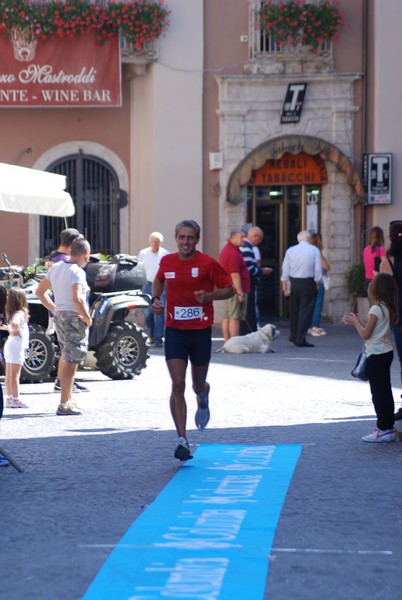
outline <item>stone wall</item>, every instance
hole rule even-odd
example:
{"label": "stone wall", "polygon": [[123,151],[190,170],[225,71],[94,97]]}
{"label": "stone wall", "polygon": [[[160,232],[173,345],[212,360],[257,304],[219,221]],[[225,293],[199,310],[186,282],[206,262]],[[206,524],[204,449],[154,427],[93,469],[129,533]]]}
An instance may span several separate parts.
{"label": "stone wall", "polygon": [[[270,75],[251,74],[216,77],[219,88],[219,110],[220,150],[223,156],[223,167],[220,181],[222,193],[220,199],[220,247],[224,245],[229,230],[245,222],[246,206],[246,186],[241,187],[241,201],[237,204],[228,203],[226,193],[231,175],[242,161],[259,146],[275,138],[297,136],[308,136],[332,144],[344,155],[343,160],[349,163],[348,168],[353,169],[353,134],[354,116],[358,108],[354,104],[354,84],[360,74],[310,73],[306,75],[300,72],[296,74]],[[350,309],[350,301],[345,282],[344,273],[353,261],[353,206],[356,201],[356,187],[350,185],[343,165],[326,160],[329,182],[322,187],[321,226],[326,256],[331,265],[332,287],[327,293],[326,315],[336,321],[344,311]],[[302,81],[308,83],[300,122],[296,124],[280,124],[280,117],[288,84]]]}

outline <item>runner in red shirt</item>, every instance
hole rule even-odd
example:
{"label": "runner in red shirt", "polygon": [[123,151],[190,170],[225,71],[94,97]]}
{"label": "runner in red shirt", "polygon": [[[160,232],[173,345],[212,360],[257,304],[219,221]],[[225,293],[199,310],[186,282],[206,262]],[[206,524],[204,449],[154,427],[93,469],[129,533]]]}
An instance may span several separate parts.
{"label": "runner in red shirt", "polygon": [[153,284],[152,293],[151,309],[154,314],[161,314],[165,309],[160,300],[166,281],[167,287],[165,344],[165,356],[172,383],[170,406],[177,433],[179,437],[174,456],[183,461],[193,458],[189,446],[186,433],[187,407],[184,394],[187,363],[191,360],[193,389],[197,398],[198,407],[195,416],[196,425],[200,429],[204,429],[210,419],[209,402],[210,385],[206,380],[211,354],[211,329],[213,322],[213,301],[226,299],[234,295],[231,279],[215,259],[196,250],[200,237],[200,227],[194,220],[184,220],[176,225],[175,238],[178,248],[177,253],[167,255],[161,259],[159,269]]}

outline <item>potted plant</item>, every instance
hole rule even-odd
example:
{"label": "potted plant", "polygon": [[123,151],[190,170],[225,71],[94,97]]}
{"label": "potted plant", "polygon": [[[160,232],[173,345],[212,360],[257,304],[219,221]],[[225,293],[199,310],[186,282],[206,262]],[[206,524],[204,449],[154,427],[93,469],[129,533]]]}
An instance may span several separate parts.
{"label": "potted plant", "polygon": [[297,0],[278,2],[263,2],[259,14],[261,26],[272,39],[277,43],[278,47],[286,46],[299,47],[306,47],[317,54],[325,42],[336,41],[339,37],[339,32],[344,24],[344,18],[337,3],[326,0],[313,4]]}
{"label": "potted plant", "polygon": [[101,44],[110,37],[117,36],[121,33],[134,50],[141,52],[147,44],[155,40],[168,28],[170,11],[162,0],[119,0],[112,2],[93,3],[88,0],[71,0],[67,3],[59,0],[40,0],[36,2],[30,2],[26,0],[0,0],[0,34],[4,32],[11,36],[13,30],[22,31],[32,39],[38,39],[45,40],[53,36],[61,38],[72,38],[90,31],[96,31],[98,42]]}
{"label": "potted plant", "polygon": [[363,319],[367,319],[369,307],[369,302],[364,284],[365,280],[365,271],[364,264],[361,262],[353,265],[347,269],[345,276],[348,290],[352,297],[352,309],[360,315]]}

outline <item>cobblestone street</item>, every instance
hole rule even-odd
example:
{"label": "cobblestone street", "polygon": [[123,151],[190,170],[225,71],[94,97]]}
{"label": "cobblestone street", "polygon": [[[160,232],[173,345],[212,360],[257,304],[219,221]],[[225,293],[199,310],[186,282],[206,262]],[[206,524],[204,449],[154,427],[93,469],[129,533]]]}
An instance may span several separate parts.
{"label": "cobblestone street", "polygon": [[[315,348],[297,348],[288,342],[288,324],[278,324],[282,335],[272,344],[276,352],[264,355],[234,355],[214,353],[208,378],[211,385],[211,421],[205,432],[194,429],[195,398],[188,381],[187,391],[189,440],[196,453],[196,444],[303,444],[303,448],[281,515],[271,556],[265,595],[266,600],[382,599],[400,600],[400,584],[402,504],[402,443],[366,444],[359,439],[376,426],[367,383],[356,381],[349,375],[362,345],[355,331],[338,325],[326,325],[328,336],[313,339]],[[140,513],[147,507],[181,466],[173,457],[175,438],[168,403],[170,384],[162,349],[151,349],[147,368],[134,381],[111,381],[96,371],[80,370],[78,379],[91,389],[75,397],[85,414],[74,417],[55,416],[58,399],[51,382],[22,385],[22,397],[29,409],[6,409],[0,425],[1,446],[13,456],[24,470],[21,474],[11,467],[0,469],[2,550],[0,561],[2,598],[9,600],[78,600],[82,597],[111,550]],[[394,360],[392,371],[396,407],[400,406],[399,362]],[[222,345],[222,340],[214,339],[214,350]]]}

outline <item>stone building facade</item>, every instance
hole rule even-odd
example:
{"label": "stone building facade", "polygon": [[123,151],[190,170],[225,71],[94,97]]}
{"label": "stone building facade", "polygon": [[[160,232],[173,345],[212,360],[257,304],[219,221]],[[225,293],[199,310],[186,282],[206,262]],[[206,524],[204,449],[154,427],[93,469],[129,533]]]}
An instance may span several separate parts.
{"label": "stone building facade", "polygon": [[[274,288],[270,291],[276,295],[276,304],[270,307],[275,313],[286,314],[286,309],[279,293],[280,265],[287,247],[294,244],[297,231],[304,228],[320,232],[324,241],[326,257],[331,265],[332,286],[327,295],[326,314],[330,319],[338,319],[343,312],[350,309],[350,298],[345,286],[345,272],[353,260],[354,218],[354,205],[363,201],[364,194],[361,179],[355,165],[356,113],[362,108],[356,101],[356,84],[362,76],[359,72],[337,72],[331,52],[323,52],[317,57],[304,49],[287,52],[273,52],[250,60],[246,66],[244,74],[216,76],[219,92],[218,107],[220,151],[222,155],[222,168],[220,172],[220,239],[223,244],[229,230],[242,223],[258,225],[264,229],[264,219],[259,219],[259,212],[250,208],[250,182],[264,165],[277,163],[286,156],[318,155],[323,159],[327,175],[326,182],[319,186],[318,211],[309,223],[309,203],[317,204],[317,198],[308,193],[308,186],[292,184],[292,192],[297,195],[299,186],[299,210],[287,213],[276,211],[275,234],[281,238],[276,242],[274,255],[269,256],[267,264],[274,267]],[[292,86],[305,85],[305,94],[299,121],[294,123],[281,123],[281,116],[287,91]],[[293,179],[270,179],[268,166],[267,189],[283,195],[282,180],[286,188]],[[269,211],[271,200],[267,195],[260,203]],[[264,188],[260,187],[257,192],[263,197]],[[269,227],[265,232],[268,237],[273,231]]]}
{"label": "stone building facade", "polygon": [[[402,5],[398,0],[339,0],[346,24],[337,43],[324,45],[316,54],[301,48],[279,48],[264,36],[256,21],[261,0],[168,0],[171,26],[146,60],[121,53],[122,107],[107,108],[7,108],[0,112],[1,132],[0,161],[22,166],[50,170],[74,159],[95,164],[98,181],[107,173],[115,209],[110,224],[113,251],[135,254],[147,244],[150,231],[162,230],[168,249],[175,250],[174,225],[183,218],[196,218],[203,228],[199,248],[217,258],[232,226],[258,224],[266,234],[261,248],[263,264],[274,267],[275,275],[267,279],[260,294],[267,315],[286,315],[279,284],[281,260],[287,247],[295,242],[298,228],[318,229],[323,237],[325,254],[331,264],[332,288],[326,295],[325,315],[335,320],[351,305],[344,275],[347,268],[359,260],[371,225],[380,225],[385,231],[389,220],[399,218],[402,175],[398,169],[400,152],[399,115],[400,82],[390,65],[400,53],[399,25]],[[14,263],[31,264],[46,245],[43,223],[36,217],[3,213],[1,222],[2,246]],[[393,157],[392,202],[389,206],[369,206],[362,186],[362,159],[366,152],[391,152]],[[303,86],[303,102],[297,122],[282,120],[290,86]],[[84,192],[82,206],[90,205],[94,226],[100,224],[96,201],[102,199],[101,186],[79,182]],[[96,251],[104,247],[92,239]]]}

